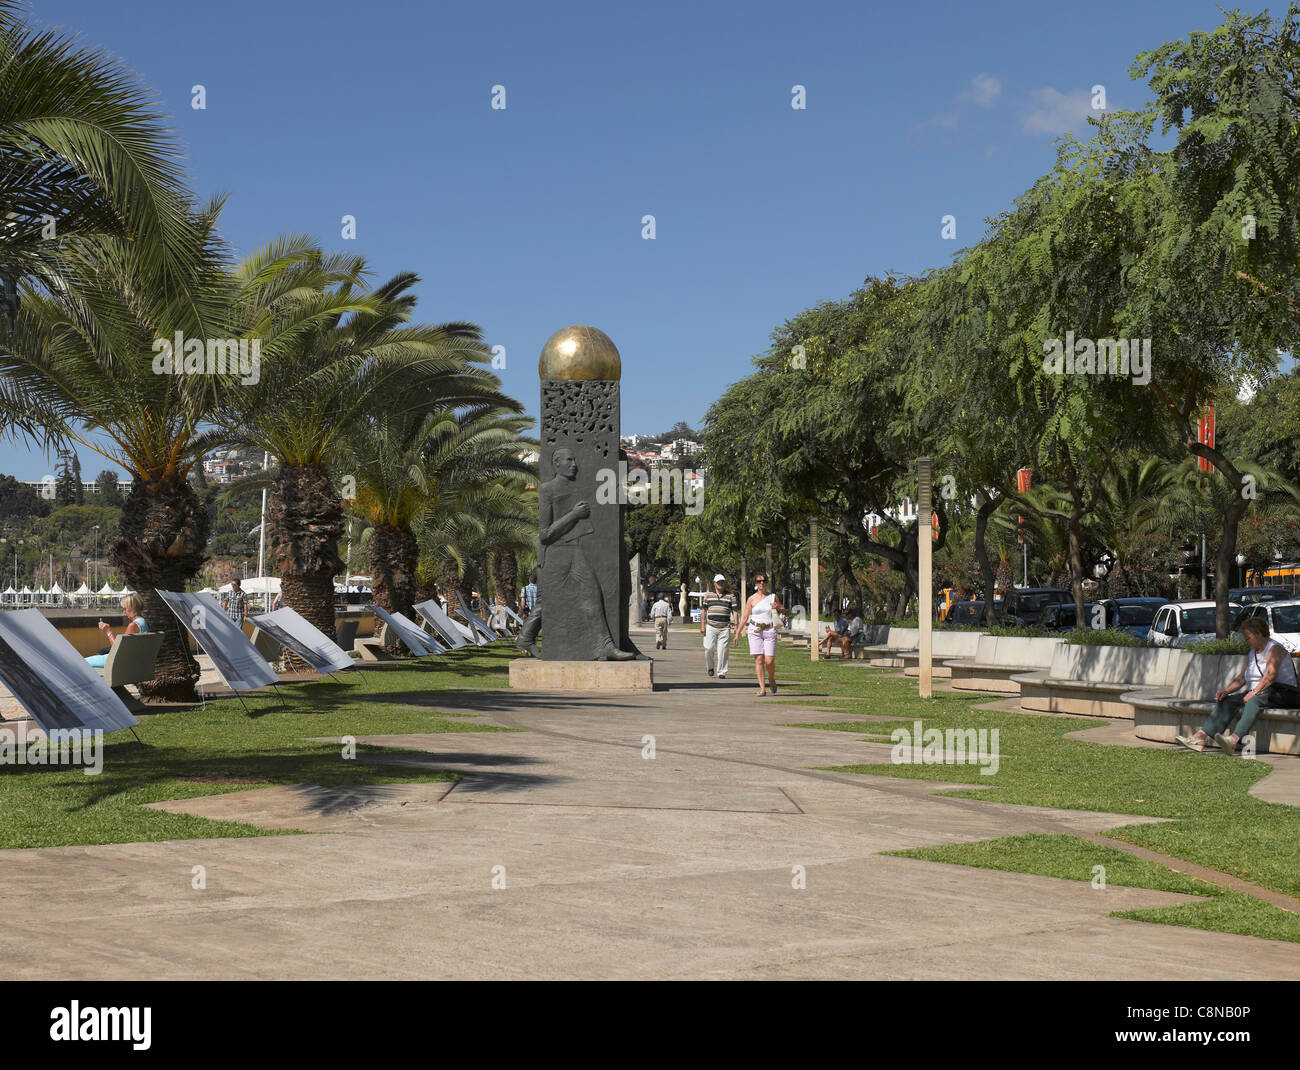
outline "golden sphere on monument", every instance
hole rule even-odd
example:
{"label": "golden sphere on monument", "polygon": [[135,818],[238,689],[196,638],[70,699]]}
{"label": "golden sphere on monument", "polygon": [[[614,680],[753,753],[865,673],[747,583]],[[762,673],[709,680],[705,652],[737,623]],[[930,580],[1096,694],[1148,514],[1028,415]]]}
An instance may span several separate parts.
{"label": "golden sphere on monument", "polygon": [[592,326],[574,325],[555,332],[544,345],[539,360],[539,377],[543,380],[621,380],[621,358],[616,346],[604,332]]}

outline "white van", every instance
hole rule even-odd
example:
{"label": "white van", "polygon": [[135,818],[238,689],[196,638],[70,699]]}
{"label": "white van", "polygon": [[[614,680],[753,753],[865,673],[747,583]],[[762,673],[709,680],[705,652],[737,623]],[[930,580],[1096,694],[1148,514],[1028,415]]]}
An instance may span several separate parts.
{"label": "white van", "polygon": [[1258,603],[1246,607],[1234,622],[1234,628],[1239,628],[1244,621],[1253,618],[1261,618],[1267,622],[1270,635],[1293,656],[1300,652],[1300,599],[1275,602]]}
{"label": "white van", "polygon": [[[1183,647],[1192,643],[1212,640],[1216,637],[1215,614],[1216,605],[1214,601],[1193,601],[1171,602],[1159,608],[1146,637],[1158,645]],[[1242,608],[1237,602],[1229,603],[1229,620],[1233,621]]]}

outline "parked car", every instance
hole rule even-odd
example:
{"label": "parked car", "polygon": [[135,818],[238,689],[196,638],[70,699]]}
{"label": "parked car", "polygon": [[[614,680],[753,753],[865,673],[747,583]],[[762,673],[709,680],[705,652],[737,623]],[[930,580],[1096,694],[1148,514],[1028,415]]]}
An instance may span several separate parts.
{"label": "parked car", "polygon": [[1009,590],[1005,596],[1005,613],[1008,619],[1006,623],[1015,623],[1029,625],[1037,624],[1046,607],[1070,601],[1073,597],[1072,592],[1059,588],[1043,587],[1045,588],[1022,588]]}
{"label": "parked car", "polygon": [[1229,600],[1237,602],[1244,606],[1265,602],[1292,600],[1294,596],[1288,588],[1282,587],[1249,587],[1229,589]]}
{"label": "parked car", "polygon": [[1105,612],[1105,628],[1127,632],[1140,638],[1146,638],[1159,608],[1168,603],[1168,599],[1157,597],[1137,597],[1129,598],[1108,599],[1102,602]]}
{"label": "parked car", "polygon": [[[985,617],[985,602],[981,599],[953,603],[945,619],[947,623],[957,625],[967,625],[984,623]],[[993,608],[996,621],[1001,622],[1004,609],[1004,601],[1000,599],[995,599]]]}
{"label": "parked car", "polygon": [[[1076,607],[1071,602],[1047,606],[1038,621],[1038,626],[1050,632],[1061,632],[1075,630],[1077,626]],[[1104,612],[1099,603],[1088,602],[1084,604],[1085,625],[1100,629],[1104,625]]]}
{"label": "parked car", "polygon": [[1292,655],[1300,654],[1300,600],[1264,602],[1246,606],[1233,622],[1233,628],[1237,630],[1244,621],[1253,617],[1263,618],[1269,626],[1270,635]]}
{"label": "parked car", "polygon": [[[1159,608],[1146,637],[1157,645],[1185,646],[1191,643],[1214,639],[1216,634],[1215,619],[1215,602],[1197,600],[1193,601],[1170,602]],[[1234,617],[1243,607],[1238,603],[1229,603],[1230,612]]]}

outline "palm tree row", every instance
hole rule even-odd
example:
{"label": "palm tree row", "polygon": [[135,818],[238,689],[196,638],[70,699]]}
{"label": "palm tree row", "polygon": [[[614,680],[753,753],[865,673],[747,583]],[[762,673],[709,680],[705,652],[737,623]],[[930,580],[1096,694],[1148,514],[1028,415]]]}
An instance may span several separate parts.
{"label": "palm tree row", "polygon": [[485,552],[511,553],[525,545],[520,507],[531,470],[518,456],[529,447],[520,405],[502,393],[479,328],[469,322],[413,323],[415,274],[405,273],[373,286],[362,258],[328,253],[308,236],[282,235],[239,264],[217,229],[222,202],[198,205],[183,182],[179,148],[147,89],[123,66],[56,34],[37,32],[21,21],[14,0],[0,2],[0,431],[50,445],[79,445],[122,467],[133,482],[109,556],[145,601],[145,615],[165,633],[154,680],[141,691],[161,699],[194,700],[198,671],[186,637],[155,589],[184,590],[204,561],[209,524],[190,477],[205,456],[222,444],[256,447],[273,457],[267,520],[271,558],[288,603],[329,636],[334,634],[334,577],[344,569],[339,552],[348,503],[368,524],[381,604],[409,609],[422,539],[444,532],[427,567],[446,571],[446,553],[463,565]]}

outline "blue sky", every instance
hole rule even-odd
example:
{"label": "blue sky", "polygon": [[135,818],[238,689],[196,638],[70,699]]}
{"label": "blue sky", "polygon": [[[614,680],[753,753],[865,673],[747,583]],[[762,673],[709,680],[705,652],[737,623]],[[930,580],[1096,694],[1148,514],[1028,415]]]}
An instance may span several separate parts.
{"label": "blue sky", "polygon": [[[419,319],[477,321],[489,344],[505,346],[504,388],[537,412],[537,355],[549,334],[571,323],[592,323],[610,334],[623,356],[623,433],[658,433],[679,419],[695,425],[727,385],[747,374],[776,324],[819,300],[845,297],[868,275],[941,266],[1053,163],[1053,140],[1068,128],[1084,134],[1091,88],[1103,84],[1109,108],[1140,106],[1148,91],[1127,74],[1136,53],[1223,21],[1213,3],[1097,1],[1066,7],[1023,1],[979,5],[661,1],[644,9],[608,3],[417,3],[410,0],[233,0],[200,4],[161,0],[43,0],[28,8],[39,24],[68,28],[126,60],[160,94],[190,152],[192,185],[202,195],[230,192],[222,229],[244,254],[281,232],[303,231],[368,258],[377,279],[408,269],[421,275]],[[6,446],[2,470],[36,480],[52,469],[45,457]],[[942,216],[956,216],[956,241],[941,238]],[[342,216],[356,216],[356,240],[341,239]],[[86,479],[106,465],[82,451]],[[806,109],[791,108],[794,85],[806,88]],[[655,240],[642,239],[642,217],[655,216]],[[193,86],[205,87],[206,109],[191,108]],[[505,86],[505,110],[491,108],[495,85]]]}

